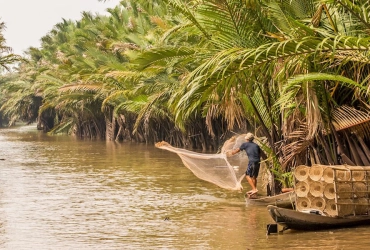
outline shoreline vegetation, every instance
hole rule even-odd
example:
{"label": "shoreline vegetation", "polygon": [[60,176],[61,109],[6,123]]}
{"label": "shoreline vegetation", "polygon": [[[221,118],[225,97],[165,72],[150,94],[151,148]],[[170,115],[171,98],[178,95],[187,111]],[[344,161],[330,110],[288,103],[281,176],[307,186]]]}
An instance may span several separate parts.
{"label": "shoreline vegetation", "polygon": [[2,23],[0,27],[0,70],[5,71],[11,64],[18,63],[17,69],[0,76],[0,125],[11,125],[16,121],[37,122],[37,128],[51,134],[64,133],[73,134],[81,138],[96,138],[115,141],[130,141],[150,143],[165,141],[176,147],[215,152],[232,136],[250,131],[262,139],[262,148],[267,154],[265,161],[276,178],[287,186],[291,183],[291,170],[297,166],[314,164],[370,166],[370,100],[369,96],[370,8],[368,1],[308,1],[290,0],[206,1],[168,0],[164,1],[124,0],[104,16],[84,12],[78,21],[64,20],[41,39],[41,48],[28,48],[24,59],[12,54],[1,34],[6,25]]}

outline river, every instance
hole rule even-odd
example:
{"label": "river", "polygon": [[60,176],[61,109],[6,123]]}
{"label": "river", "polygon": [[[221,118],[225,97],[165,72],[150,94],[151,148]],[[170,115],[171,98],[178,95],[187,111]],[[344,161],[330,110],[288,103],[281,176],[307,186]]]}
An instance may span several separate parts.
{"label": "river", "polygon": [[6,250],[31,249],[171,249],[203,250],[212,249],[316,249],[368,249],[370,242],[370,227],[362,227],[315,232],[286,231],[282,234],[266,234],[266,225],[274,222],[270,217],[265,207],[247,207],[242,193],[225,190],[197,178],[184,166],[176,154],[155,148],[153,145],[84,140],[79,140],[67,135],[51,136],[35,130],[35,125],[0,129],[0,249]]}

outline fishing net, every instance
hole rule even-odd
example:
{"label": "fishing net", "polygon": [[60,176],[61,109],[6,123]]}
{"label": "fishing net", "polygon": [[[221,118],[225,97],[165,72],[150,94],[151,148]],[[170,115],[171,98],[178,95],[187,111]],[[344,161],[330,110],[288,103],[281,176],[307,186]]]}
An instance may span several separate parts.
{"label": "fishing net", "polygon": [[226,157],[226,152],[239,148],[242,143],[245,142],[245,134],[232,137],[224,143],[220,153],[212,154],[199,153],[180,148],[173,147],[168,142],[159,142],[155,144],[156,147],[176,153],[181,159],[184,165],[190,170],[199,178],[212,183],[222,188],[230,190],[242,190],[243,188],[241,182],[245,176],[245,172],[248,164],[248,158],[244,150],[243,151],[230,157]]}

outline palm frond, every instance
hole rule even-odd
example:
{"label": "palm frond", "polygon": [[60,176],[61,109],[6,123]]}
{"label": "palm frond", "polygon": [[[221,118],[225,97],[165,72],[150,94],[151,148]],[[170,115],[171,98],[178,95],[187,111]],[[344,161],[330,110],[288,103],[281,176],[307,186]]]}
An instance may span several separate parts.
{"label": "palm frond", "polygon": [[102,89],[102,85],[100,84],[68,84],[70,85],[65,85],[59,88],[60,93],[69,92],[92,92],[94,93],[99,91]]}
{"label": "palm frond", "polygon": [[191,10],[189,7],[189,5],[180,0],[166,0],[168,3],[170,5],[176,9],[177,11],[183,15],[189,20],[208,38],[212,37],[211,36],[207,30],[203,27],[196,16]]}
{"label": "palm frond", "polygon": [[366,136],[368,138],[370,138],[370,111],[365,112],[360,110],[356,110],[355,108],[347,106],[342,106],[337,108],[332,111],[333,121],[334,128],[338,131],[345,130],[349,130],[358,134]]}

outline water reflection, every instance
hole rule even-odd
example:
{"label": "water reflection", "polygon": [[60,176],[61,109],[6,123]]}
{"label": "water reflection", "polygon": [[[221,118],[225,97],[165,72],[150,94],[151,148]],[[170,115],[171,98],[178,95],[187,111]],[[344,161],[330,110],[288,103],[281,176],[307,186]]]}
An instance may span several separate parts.
{"label": "water reflection", "polygon": [[299,232],[289,231],[279,235],[266,235],[266,225],[273,222],[264,207],[246,207],[241,193],[229,192],[200,180],[184,167],[179,157],[169,152],[157,149],[151,145],[94,141],[82,141],[66,136],[48,136],[34,130],[34,125],[12,129],[0,129],[0,160],[1,173],[0,178],[0,249],[7,249],[237,249],[313,249],[366,249],[370,241],[367,236],[369,231],[367,227],[321,232]]}

